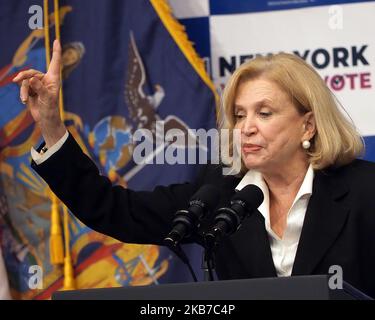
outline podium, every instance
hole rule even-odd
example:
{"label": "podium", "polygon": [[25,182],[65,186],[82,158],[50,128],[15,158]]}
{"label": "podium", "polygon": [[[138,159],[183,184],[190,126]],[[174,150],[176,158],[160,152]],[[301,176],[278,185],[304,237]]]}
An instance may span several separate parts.
{"label": "podium", "polygon": [[133,286],[113,288],[86,289],[84,290],[62,291],[55,292],[52,297],[53,300],[290,300],[355,300],[372,299],[344,281],[342,289],[330,289],[328,285],[329,275],[314,275],[312,276],[302,276],[275,278],[264,278],[205,282],[157,285],[145,286]]}

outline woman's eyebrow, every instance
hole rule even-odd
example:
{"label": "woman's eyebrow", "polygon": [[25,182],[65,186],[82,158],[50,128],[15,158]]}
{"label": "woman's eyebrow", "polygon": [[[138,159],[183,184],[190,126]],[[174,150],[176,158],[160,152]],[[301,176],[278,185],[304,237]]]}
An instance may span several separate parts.
{"label": "woman's eyebrow", "polygon": [[263,99],[258,102],[257,101],[257,105],[264,106],[271,106],[273,102],[273,100],[268,98],[264,98],[266,99]]}
{"label": "woman's eyebrow", "polygon": [[234,111],[238,111],[246,109],[244,107],[244,106],[238,104],[234,104],[234,109],[233,107]]}
{"label": "woman's eyebrow", "polygon": [[[264,98],[264,99],[258,101],[253,105],[257,108],[264,106],[265,107],[272,107],[273,100],[268,98]],[[247,108],[241,104],[234,103],[234,111],[244,110]]]}

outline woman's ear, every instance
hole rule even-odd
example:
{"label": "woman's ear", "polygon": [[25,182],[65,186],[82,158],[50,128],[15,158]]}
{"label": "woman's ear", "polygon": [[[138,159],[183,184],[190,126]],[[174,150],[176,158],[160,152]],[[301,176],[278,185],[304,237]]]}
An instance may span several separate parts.
{"label": "woman's ear", "polygon": [[316,127],[315,118],[312,110],[304,115],[304,122],[303,126],[304,130],[303,136],[303,140],[311,140],[314,136],[316,132]]}

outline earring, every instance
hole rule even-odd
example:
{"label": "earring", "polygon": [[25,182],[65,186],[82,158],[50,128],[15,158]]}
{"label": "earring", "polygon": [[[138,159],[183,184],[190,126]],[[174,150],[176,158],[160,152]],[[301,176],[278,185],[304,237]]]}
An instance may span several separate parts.
{"label": "earring", "polygon": [[306,140],[305,139],[302,143],[302,147],[307,150],[308,149],[309,149],[311,145],[310,141]]}

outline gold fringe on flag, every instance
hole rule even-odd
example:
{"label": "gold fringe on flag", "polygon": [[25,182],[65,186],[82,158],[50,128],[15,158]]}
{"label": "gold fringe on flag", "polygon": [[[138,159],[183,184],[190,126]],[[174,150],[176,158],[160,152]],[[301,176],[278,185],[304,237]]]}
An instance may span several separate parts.
{"label": "gold fringe on flag", "polygon": [[64,222],[65,247],[64,269],[64,276],[63,289],[66,290],[71,290],[75,289],[74,269],[73,266],[70,251],[70,242],[69,221],[69,214],[66,206],[64,205],[63,204]]}
{"label": "gold fringe on flag", "polygon": [[49,25],[49,15],[48,0],[44,0],[44,6],[43,10],[44,14],[44,27],[45,43],[45,47],[46,65],[47,70],[50,63],[50,48]]}
{"label": "gold fringe on flag", "polygon": [[171,8],[166,0],[150,0],[150,2],[165,27],[175,42],[191,65],[204,82],[211,90],[215,98],[216,110],[216,115],[218,120],[222,117],[219,105],[220,105],[220,99],[214,84],[207,73],[203,61],[199,56],[195,50],[191,41],[189,41],[188,37],[185,31],[185,27],[173,16]]}
{"label": "gold fringe on flag", "polygon": [[[62,233],[60,217],[59,210],[59,202],[56,196],[50,191],[51,207],[51,216],[50,239],[50,261],[52,265],[62,264],[64,261],[64,253]],[[50,43],[49,30],[49,17],[48,0],[44,0],[44,23],[45,45],[46,67],[48,69],[50,62],[50,48],[49,41]]]}
{"label": "gold fringe on flag", "polygon": [[64,261],[64,253],[62,233],[59,210],[59,201],[55,195],[51,191],[51,196],[50,196],[52,204],[51,207],[51,217],[50,240],[50,261],[52,265],[62,264]]}
{"label": "gold fringe on flag", "polygon": [[[69,221],[69,214],[66,206],[62,203],[63,209],[63,213],[64,217],[63,221],[64,227],[65,247],[64,270],[64,275],[63,290],[70,290],[75,289],[74,271],[70,251],[70,244]],[[55,27],[55,38],[61,43],[60,27],[59,4],[59,0],[54,0]],[[65,119],[64,106],[62,84],[60,85],[59,102],[59,106],[60,114],[63,121]],[[62,79],[62,71],[60,68],[60,79]]]}
{"label": "gold fringe on flag", "polygon": [[[71,257],[70,248],[69,219],[69,214],[66,206],[62,204],[63,210],[64,244],[63,241],[63,236],[59,212],[59,200],[51,191],[51,200],[52,204],[51,211],[51,223],[50,246],[50,256],[51,264],[60,264],[64,263],[64,275],[63,290],[70,290],[75,289],[74,271]],[[50,62],[50,48],[49,25],[49,19],[48,0],[44,0],[44,22],[46,59],[47,69],[48,69]],[[54,0],[55,39],[61,42],[60,29],[59,0]],[[59,109],[62,120],[64,120],[64,108],[62,86],[61,84],[59,94]],[[62,79],[61,74],[62,70],[60,68],[60,78]],[[64,246],[65,248],[65,258],[64,255]]]}

